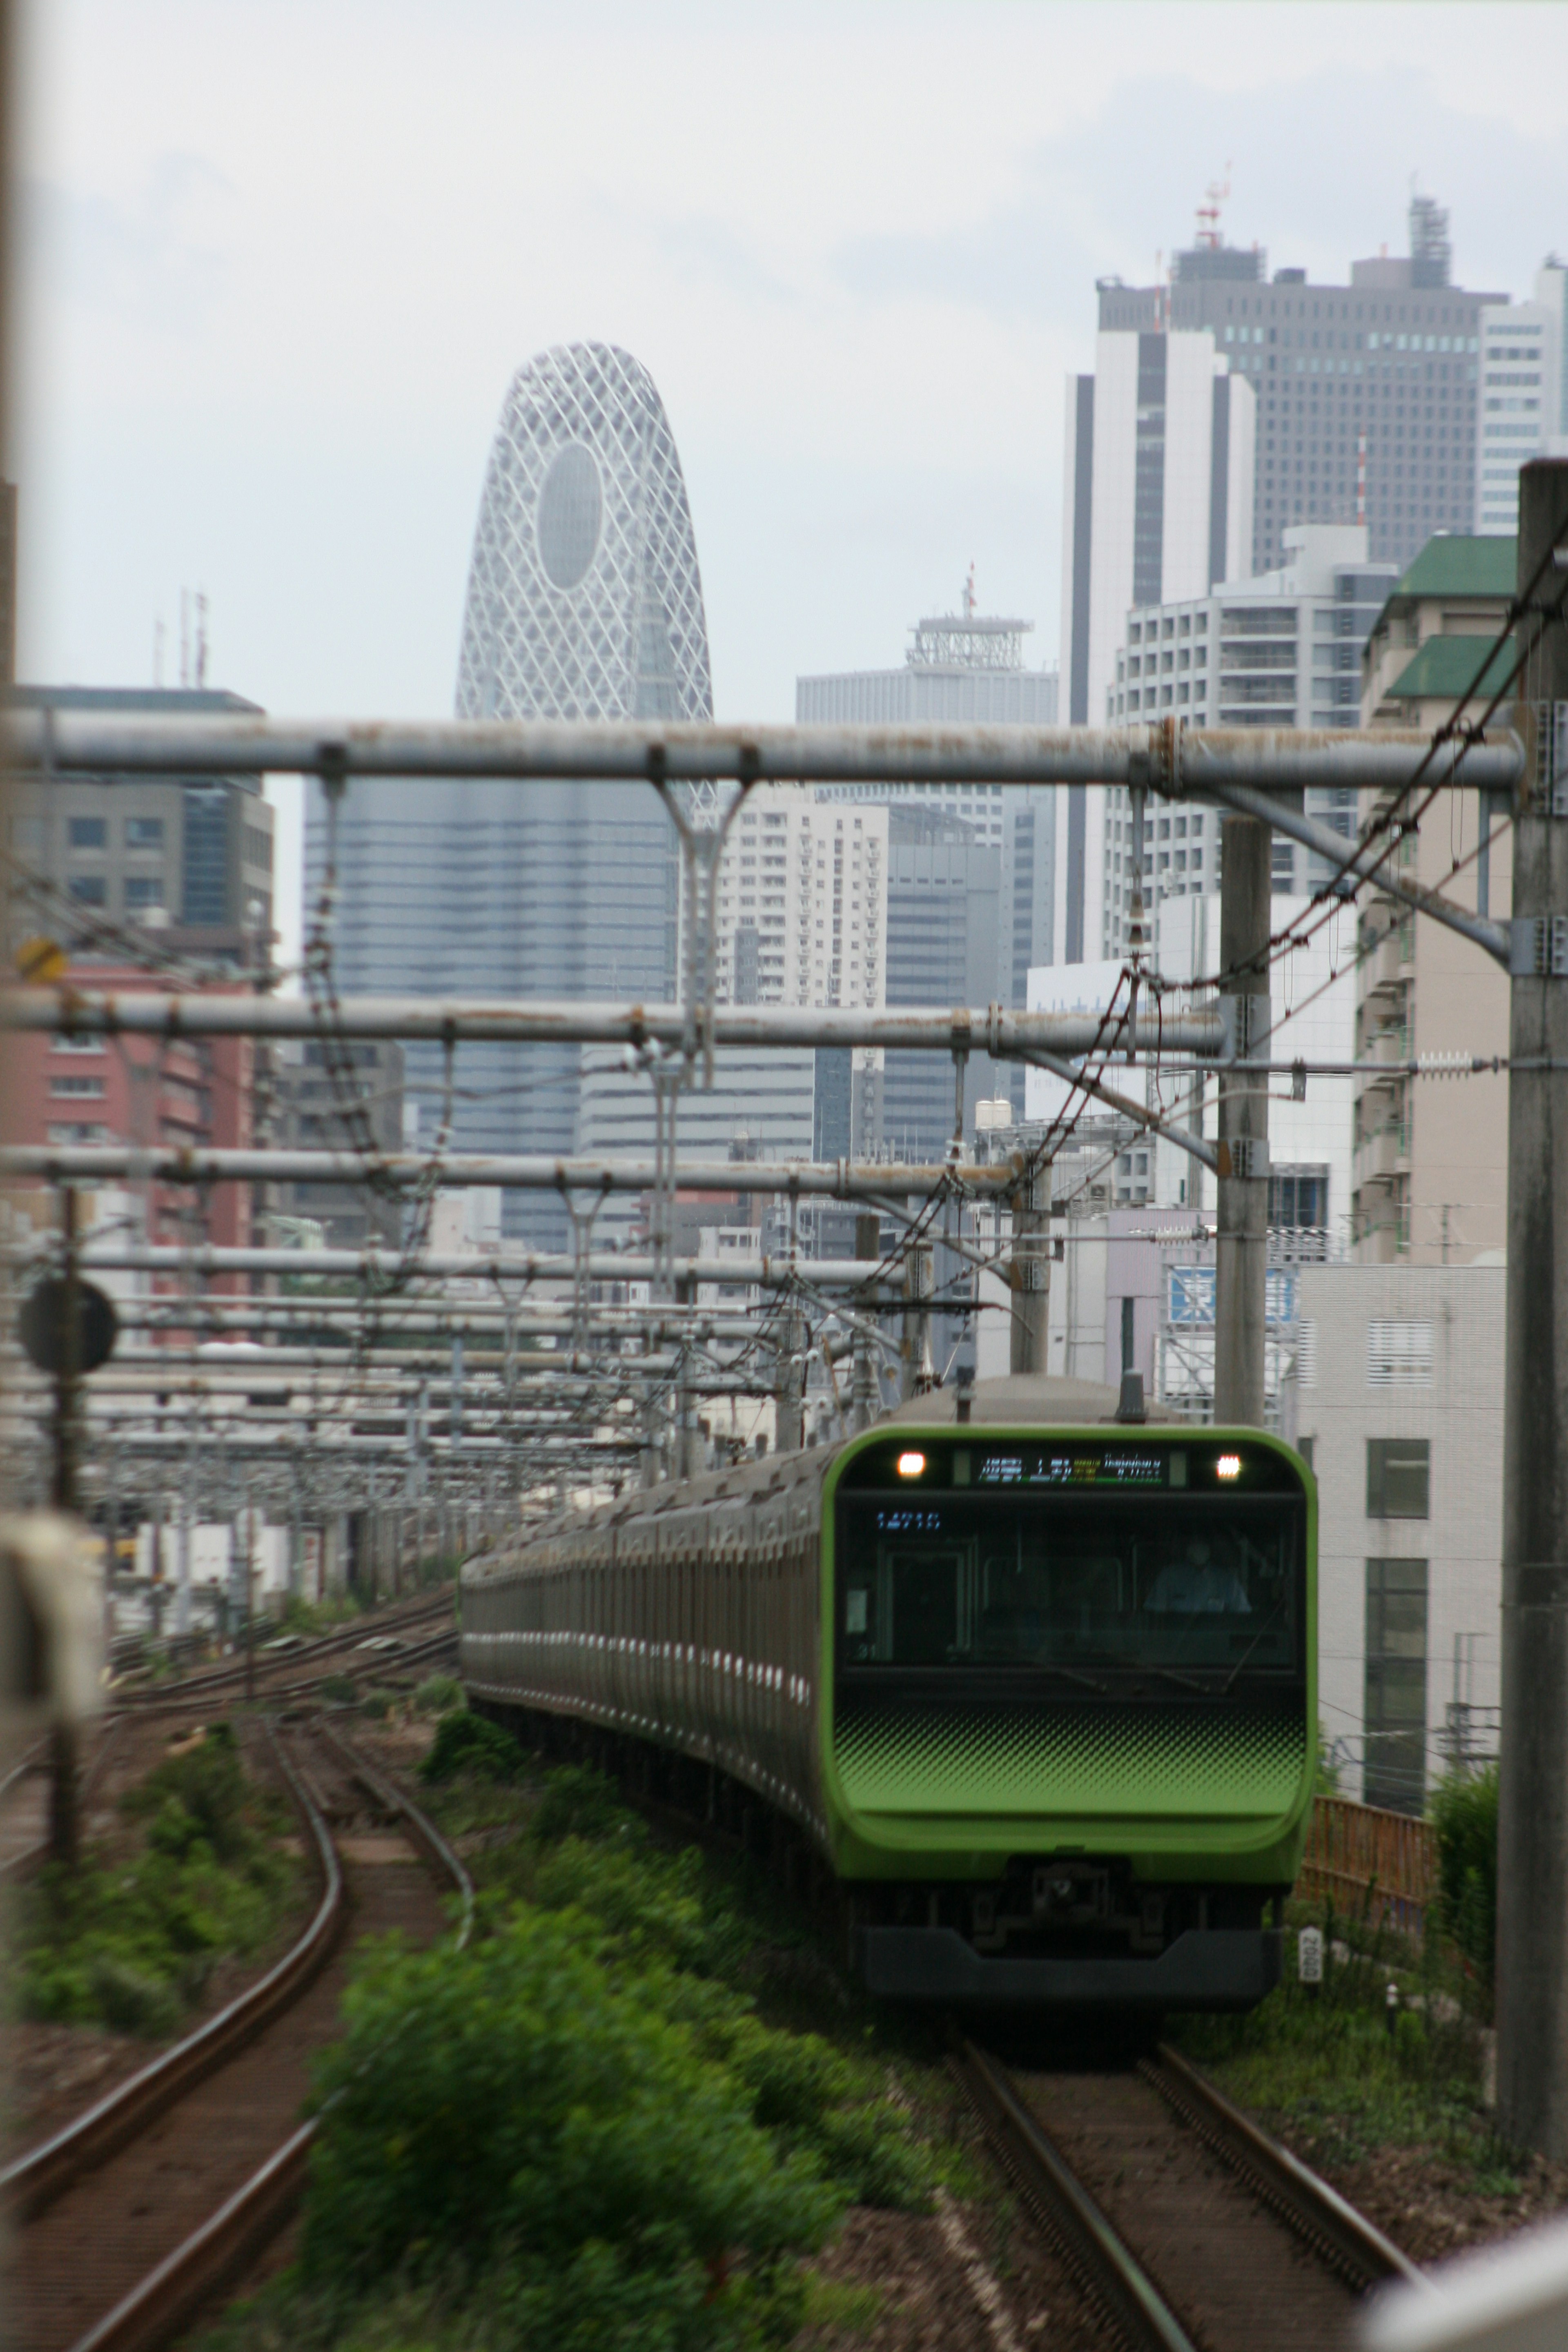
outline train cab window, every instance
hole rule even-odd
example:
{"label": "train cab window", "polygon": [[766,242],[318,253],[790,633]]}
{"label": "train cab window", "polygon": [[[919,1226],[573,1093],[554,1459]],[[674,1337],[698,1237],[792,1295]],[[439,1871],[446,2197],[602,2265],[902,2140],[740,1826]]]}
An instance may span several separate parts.
{"label": "train cab window", "polygon": [[1197,1669],[1199,1689],[1241,1673],[1296,1671],[1301,1612],[1300,1517],[1293,1504],[1274,1497],[1202,1499],[1128,1505],[1102,1497],[1095,1506],[945,1496],[931,1507],[903,1508],[870,1496],[841,1498],[838,1527],[840,1670],[964,1668],[992,1675],[1020,1669],[1045,1672],[1079,1687],[1108,1689],[1132,1673],[1176,1685]]}

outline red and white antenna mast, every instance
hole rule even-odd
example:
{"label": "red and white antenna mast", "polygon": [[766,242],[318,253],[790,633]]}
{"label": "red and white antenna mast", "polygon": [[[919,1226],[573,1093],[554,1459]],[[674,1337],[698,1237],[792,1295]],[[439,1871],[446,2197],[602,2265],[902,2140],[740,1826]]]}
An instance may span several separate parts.
{"label": "red and white antenna mast", "polygon": [[1205,189],[1205,202],[1195,208],[1198,226],[1196,243],[1201,247],[1216,248],[1223,243],[1219,226],[1222,205],[1230,194],[1231,163],[1227,160],[1223,182],[1211,182]]}

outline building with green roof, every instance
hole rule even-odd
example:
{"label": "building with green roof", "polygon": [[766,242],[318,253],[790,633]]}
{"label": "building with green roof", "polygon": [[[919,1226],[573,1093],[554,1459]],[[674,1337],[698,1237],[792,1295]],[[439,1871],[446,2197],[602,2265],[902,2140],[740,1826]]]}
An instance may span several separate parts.
{"label": "building with green roof", "polygon": [[1482,671],[1486,650],[1506,628],[1516,581],[1517,541],[1510,536],[1444,533],[1430,538],[1390,593],[1369,635],[1362,661],[1362,725],[1422,726],[1442,722],[1473,692],[1489,698],[1506,678],[1509,663],[1501,654]]}

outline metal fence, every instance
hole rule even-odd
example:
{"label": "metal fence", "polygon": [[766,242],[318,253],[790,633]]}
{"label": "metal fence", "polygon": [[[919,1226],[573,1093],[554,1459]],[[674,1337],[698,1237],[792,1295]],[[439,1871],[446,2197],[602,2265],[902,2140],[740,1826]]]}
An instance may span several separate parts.
{"label": "metal fence", "polygon": [[1342,1912],[1366,1916],[1373,1924],[1386,1921],[1405,1932],[1419,1936],[1424,1930],[1426,1906],[1435,1899],[1438,1884],[1438,1850],[1436,1831],[1427,1821],[1334,1797],[1320,1796],[1315,1801],[1303,1863],[1295,1891],[1300,1896],[1329,1896]]}

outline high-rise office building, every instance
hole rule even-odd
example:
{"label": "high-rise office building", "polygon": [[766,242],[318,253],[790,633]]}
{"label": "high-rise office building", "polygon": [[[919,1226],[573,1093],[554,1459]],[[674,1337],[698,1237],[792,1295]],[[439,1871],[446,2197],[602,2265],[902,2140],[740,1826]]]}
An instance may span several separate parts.
{"label": "high-rise office building", "polygon": [[[711,719],[712,703],[702,594],[691,520],[674,440],[652,378],[627,352],[597,343],[554,347],[521,370],[509,390],[486,473],[469,576],[455,704],[459,718]],[[343,990],[668,999],[675,992],[677,873],[672,828],[651,790],[627,784],[405,782],[350,793],[339,821],[335,977]],[[455,1140],[469,1149],[572,1151],[578,1140],[583,1055],[575,1046],[465,1046],[448,1123]],[[410,1046],[405,1085],[426,1144],[448,1112],[441,1049]],[[508,1193],[506,1230],[550,1246],[564,1244],[569,1221],[552,1197]],[[306,862],[312,904],[325,870],[327,825],[318,788],[310,796]]]}
{"label": "high-rise office building", "polygon": [[1553,254],[1537,273],[1531,302],[1483,306],[1480,315],[1481,408],[1478,433],[1474,530],[1479,534],[1512,537],[1517,530],[1519,469],[1535,457],[1568,453],[1568,267]]}
{"label": "high-rise office building", "polygon": [[[992,724],[1055,725],[1058,717],[1058,676],[1055,667],[1026,667],[1022,644],[1034,624],[1026,619],[982,614],[977,608],[972,571],[957,612],[921,619],[901,667],[797,677],[795,715],[798,723],[894,725]],[[964,823],[975,843],[1000,851],[1001,924],[997,969],[984,992],[1022,1008],[1029,966],[1052,961],[1054,944],[1056,791],[1053,787],[1002,787],[949,782],[818,787],[817,799],[922,805]]]}
{"label": "high-rise office building", "polygon": [[1287,267],[1268,275],[1262,250],[1225,246],[1212,228],[1193,249],[1176,254],[1170,284],[1132,289],[1111,278],[1098,284],[1100,331],[1209,330],[1237,378],[1250,384],[1258,402],[1251,556],[1236,572],[1266,573],[1283,561],[1283,530],[1293,523],[1367,521],[1372,560],[1407,563],[1435,531],[1470,528],[1477,446],[1477,382],[1481,309],[1508,300],[1502,293],[1468,291],[1452,284],[1448,216],[1428,197],[1415,196],[1409,206],[1410,254],[1352,262],[1348,284],[1310,283],[1305,269]]}
{"label": "high-rise office building", "polygon": [[[1244,572],[1252,535],[1253,453],[1256,400],[1249,382],[1231,373],[1208,330],[1168,331],[1163,320],[1141,329],[1100,327],[1094,375],[1068,377],[1067,392],[1062,585],[1063,656],[1070,723],[1103,725],[1131,607],[1202,599],[1215,583]],[[1096,961],[1106,873],[1103,794],[1072,785],[1058,793],[1054,862],[1054,961]]]}
{"label": "high-rise office building", "polygon": [[1129,607],[1199,596],[1216,582],[1244,573],[1251,538],[1255,395],[1245,377],[1233,377],[1210,331],[1168,331],[1163,321],[1133,331],[1101,324],[1093,375],[1068,377],[1067,385],[1062,574],[1063,648],[1069,723],[1100,725]]}
{"label": "high-rise office building", "polygon": [[[889,811],[886,1003],[889,1005],[971,1005],[987,1003],[997,966],[1001,852],[966,824],[930,807],[898,803]],[[916,1162],[941,1161],[959,1124],[954,1066],[946,1056],[930,1052],[889,1052],[885,1055],[879,1123],[883,1144],[897,1159]],[[995,1093],[994,1066],[987,1055],[975,1052],[963,1070],[963,1134],[973,1134],[976,1104]]]}

